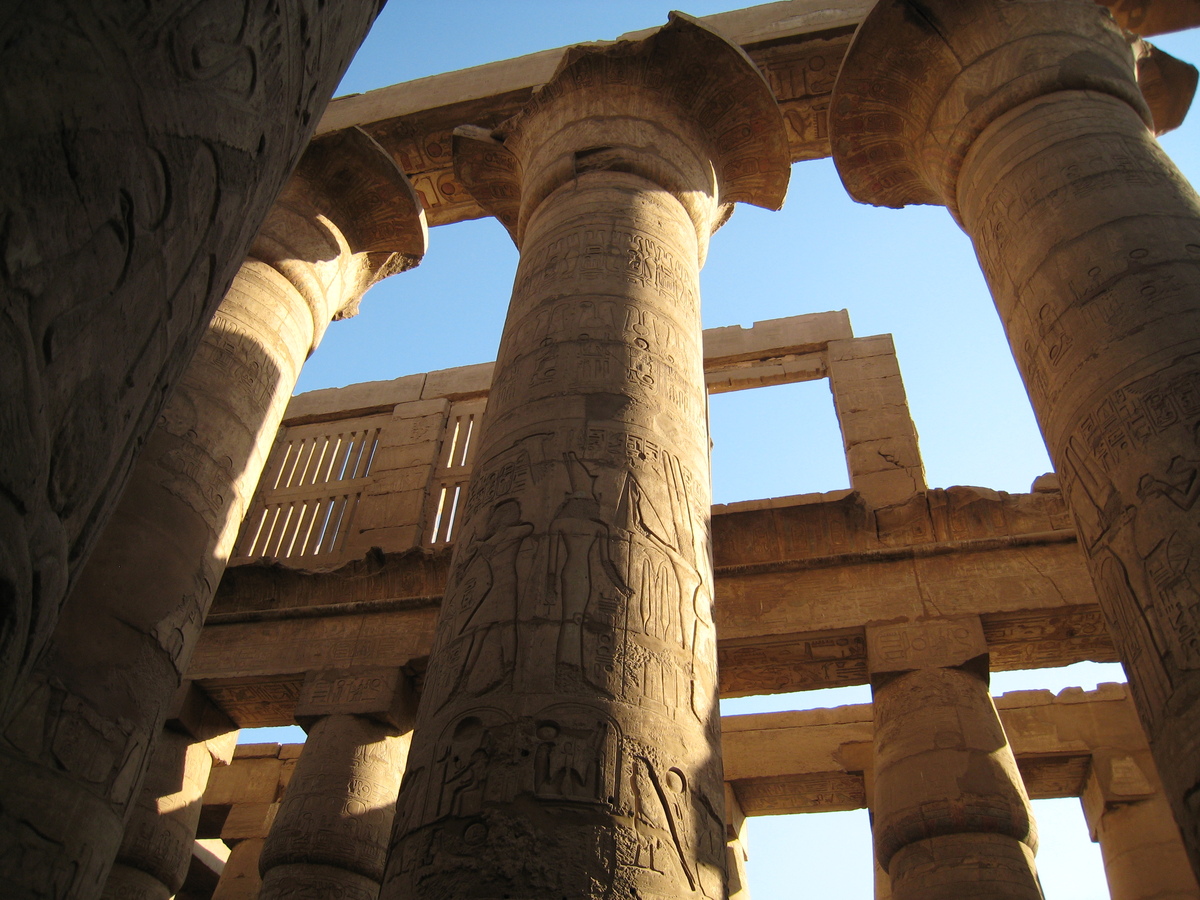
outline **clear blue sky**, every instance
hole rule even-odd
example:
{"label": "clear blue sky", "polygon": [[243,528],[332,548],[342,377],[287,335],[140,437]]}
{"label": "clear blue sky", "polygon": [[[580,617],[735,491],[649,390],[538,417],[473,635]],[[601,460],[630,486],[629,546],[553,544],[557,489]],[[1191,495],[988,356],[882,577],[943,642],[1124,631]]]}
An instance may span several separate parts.
{"label": "clear blue sky", "polygon": [[[743,206],[714,238],[702,281],[706,328],[846,307],[857,335],[893,334],[931,486],[979,485],[1017,493],[1051,467],[969,241],[941,208],[878,209],[854,204],[843,191],[830,160],[796,164],[786,207],[777,214]],[[493,360],[518,256],[505,230],[491,219],[432,229],[428,256],[418,269],[389,279],[369,292],[356,319],[334,324],[302,373],[297,392]],[[362,92],[404,81],[662,24],[670,7],[638,0],[442,0],[390,0],[343,81],[338,94]],[[826,382],[723,394],[712,399],[714,498],[719,502],[848,487],[839,435]],[[749,875],[754,899],[872,897],[869,825],[861,812],[754,819],[751,826]],[[1089,843],[1076,800],[1035,803],[1043,838],[1039,860],[1048,900],[1102,900],[1107,897],[1097,848]],[[997,674],[993,691],[1124,680],[1118,666]],[[870,692],[863,688],[832,696],[794,695],[724,704],[727,713],[867,701]],[[1200,112],[1162,143],[1195,185],[1200,177]],[[1154,39],[1157,45],[1190,63],[1200,61],[1200,30]],[[688,14],[705,15],[745,5],[716,0],[686,4]]]}

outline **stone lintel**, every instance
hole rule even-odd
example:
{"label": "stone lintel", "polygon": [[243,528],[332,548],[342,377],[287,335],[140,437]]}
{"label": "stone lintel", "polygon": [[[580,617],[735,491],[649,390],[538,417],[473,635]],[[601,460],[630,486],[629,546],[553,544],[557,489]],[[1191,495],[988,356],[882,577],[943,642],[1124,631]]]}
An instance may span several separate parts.
{"label": "stone lintel", "polygon": [[[745,816],[858,809],[868,805],[863,773],[869,767],[873,727],[870,703],[835,708],[722,717],[723,749],[726,782],[736,804],[728,804],[730,837],[743,836]],[[1042,799],[1084,795],[1090,772],[1098,759],[1115,759],[1118,788],[1128,791],[1133,782],[1125,759],[1146,760],[1149,748],[1137,724],[1125,685],[1103,684],[1091,692],[1072,687],[1056,695],[1046,690],[1011,692],[994,698],[1031,798]],[[284,759],[293,760],[300,745],[242,745],[229,769],[215,770],[204,800],[206,807],[241,802],[247,807],[228,828],[240,837],[255,836],[270,822],[289,773]],[[1138,799],[1132,794],[1113,794],[1113,798]]]}
{"label": "stone lintel", "polygon": [[295,719],[307,730],[321,717],[337,714],[351,714],[371,718],[399,733],[411,730],[416,701],[411,678],[398,667],[370,667],[350,669],[328,669],[310,672],[305,677],[295,709]]}
{"label": "stone lintel", "polygon": [[901,623],[867,626],[866,633],[868,664],[872,678],[925,668],[960,666],[987,654],[987,644],[981,619],[977,615],[919,620]]}
{"label": "stone lintel", "polygon": [[[752,327],[731,326],[707,329],[703,333],[706,372],[711,393],[756,386],[745,373],[769,367],[785,375],[787,380],[773,380],[769,383],[786,383],[825,377],[824,355],[830,342],[854,338],[845,309],[754,322]],[[490,362],[405,376],[389,381],[366,382],[339,388],[327,388],[296,395],[289,403],[283,424],[289,426],[380,413],[419,400],[466,399],[488,395],[495,363]],[[806,370],[798,361],[811,353],[820,356],[820,364]]]}
{"label": "stone lintel", "polygon": [[[452,130],[466,121],[492,128],[517,111],[554,72],[565,50],[560,48],[334,99],[318,127],[319,135],[359,125],[389,150],[421,195],[432,226],[479,217],[486,214],[455,177],[450,151]],[[824,0],[789,0],[701,18],[701,22],[742,46],[765,74],[787,121],[790,158],[794,161],[822,158],[831,155],[826,116],[833,84],[853,31],[874,4],[858,0],[832,4]],[[1104,0],[1122,26],[1144,37],[1200,25],[1200,5],[1193,0]],[[622,40],[640,39],[648,32],[624,34]]]}
{"label": "stone lintel", "polygon": [[[864,775],[869,767],[873,725],[870,703],[836,708],[722,717],[723,749],[726,776],[746,816],[849,810],[868,806]],[[1091,770],[1113,755],[1113,735],[1118,733],[1127,750],[1116,759],[1149,760],[1145,734],[1128,731],[1128,723],[1137,721],[1125,685],[1105,684],[1090,692],[1073,687],[1055,695],[1049,691],[1013,691],[994,699],[1031,799],[1085,796]],[[1128,776],[1129,767],[1120,761],[1117,766]]]}
{"label": "stone lintel", "polygon": [[[782,563],[774,573],[743,574],[735,567],[717,571],[716,605],[722,696],[806,690],[868,682],[866,622],[893,620],[899,607],[918,617],[929,603],[964,614],[980,615],[993,671],[1064,665],[1083,660],[1112,662],[1117,659],[1076,546],[1070,540],[1038,544],[992,546],[883,561],[826,559],[810,569]],[[278,567],[242,566],[227,575],[225,603],[210,617],[193,658],[190,671],[219,706],[243,726],[290,724],[307,670],[351,666],[401,666],[429,653],[445,565],[430,566],[425,554],[406,554],[351,565],[332,573],[295,573]],[[269,610],[254,609],[259,596],[294,597],[307,606]],[[395,594],[406,586],[430,591],[431,596],[403,598]],[[778,510],[765,509],[756,514],[769,517]]]}

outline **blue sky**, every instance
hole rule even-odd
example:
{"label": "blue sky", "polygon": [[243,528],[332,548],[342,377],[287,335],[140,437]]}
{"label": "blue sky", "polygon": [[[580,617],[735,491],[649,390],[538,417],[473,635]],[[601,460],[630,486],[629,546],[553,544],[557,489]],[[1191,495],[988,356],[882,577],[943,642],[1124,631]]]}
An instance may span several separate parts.
{"label": "blue sky", "polygon": [[[969,241],[942,208],[877,209],[855,204],[845,194],[829,159],[794,165],[787,205],[777,214],[743,206],[714,238],[702,279],[706,328],[834,309],[848,309],[856,335],[892,333],[921,444],[929,486],[980,485],[1007,491],[1027,491],[1033,479],[1051,467]],[[493,360],[518,255],[503,227],[489,219],[433,229],[423,265],[371,289],[356,320],[334,323],[302,373],[297,392]],[[603,39],[665,22],[669,7],[639,0],[505,0],[390,0],[342,83],[338,94],[353,93],[568,44]],[[849,484],[826,382],[723,394],[712,399],[714,496],[717,502],[836,489]],[[750,830],[750,887],[755,900],[872,896],[869,825],[861,812],[754,819]],[[1043,838],[1039,859],[1048,900],[1102,900],[1107,897],[1097,848],[1089,842],[1076,800],[1035,803]],[[996,675],[993,691],[1124,680],[1118,666]],[[862,688],[831,696],[794,695],[726,704],[727,713],[868,701],[870,692]],[[1194,184],[1200,177],[1200,113],[1162,143]],[[1156,45],[1189,62],[1200,62],[1200,31],[1155,38]],[[744,5],[708,0],[688,4],[683,11],[700,16]]]}

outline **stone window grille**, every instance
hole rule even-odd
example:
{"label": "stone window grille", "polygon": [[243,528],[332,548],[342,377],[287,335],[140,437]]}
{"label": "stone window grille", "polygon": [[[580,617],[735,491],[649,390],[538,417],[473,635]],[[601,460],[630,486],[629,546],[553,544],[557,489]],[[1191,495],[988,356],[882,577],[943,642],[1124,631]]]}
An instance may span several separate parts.
{"label": "stone window grille", "polygon": [[370,481],[371,466],[378,446],[380,431],[389,418],[385,416],[288,427],[272,453],[251,513],[247,516],[235,550],[235,557],[246,559],[266,557],[277,559],[326,558],[339,552],[351,527],[363,491]]}
{"label": "stone window grille", "polygon": [[449,545],[457,536],[456,529],[473,467],[486,399],[475,399],[453,403],[448,414],[440,453],[429,498],[427,532],[430,546],[439,547]]}

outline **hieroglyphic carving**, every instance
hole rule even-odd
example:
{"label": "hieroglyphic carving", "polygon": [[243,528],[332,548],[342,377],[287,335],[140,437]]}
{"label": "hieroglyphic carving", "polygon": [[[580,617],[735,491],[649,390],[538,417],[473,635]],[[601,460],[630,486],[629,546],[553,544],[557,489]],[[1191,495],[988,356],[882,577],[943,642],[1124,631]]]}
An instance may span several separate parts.
{"label": "hieroglyphic carving", "polygon": [[834,772],[822,772],[738,779],[734,784],[735,792],[746,815],[783,814],[840,811],[862,808],[867,804],[862,774]]}
{"label": "hieroglyphic carving", "polygon": [[754,48],[749,53],[765,75],[779,103],[788,127],[788,144],[792,162],[829,156],[828,111],[830,98],[841,62],[850,41],[849,30],[838,33],[811,37],[802,44]]}
{"label": "hieroglyphic carving", "polygon": [[720,688],[722,696],[735,696],[763,692],[770,684],[770,690],[781,692],[866,683],[868,678],[866,637],[861,630],[835,635],[780,635],[768,641],[745,639],[722,640],[719,649]]}
{"label": "hieroglyphic carving", "polygon": [[278,676],[270,678],[251,678],[227,681],[220,684],[206,683],[204,690],[218,707],[231,712],[239,727],[265,727],[292,723],[296,704],[300,698],[304,678],[301,674],[293,676]]}
{"label": "hieroglyphic carving", "polygon": [[[766,85],[735,48],[681,16],[646,42],[609,49],[571,50],[558,73],[516,117],[490,132],[460,128],[454,133],[456,169],[479,201],[502,217],[522,252],[475,469],[429,665],[409,780],[383,897],[458,892],[465,879],[486,892],[574,896],[717,896],[723,891],[724,825],[719,763],[703,373],[698,311],[698,268],[710,234],[734,199],[771,205],[782,197],[783,127]],[[540,159],[540,143],[553,134],[567,134],[569,169]],[[660,112],[686,125],[660,145],[640,138]],[[592,115],[609,118],[621,145],[595,147],[587,132]],[[725,176],[720,197],[710,195],[714,167]],[[524,847],[516,865],[505,847]]]}
{"label": "hieroglyphic carving", "polygon": [[[354,888],[364,878],[377,884],[382,878],[395,807],[408,748],[408,738],[391,727],[366,717],[341,712],[317,718],[309,730],[309,735],[263,849],[259,865],[263,873],[262,898],[294,897],[295,890],[309,882],[308,874],[296,867],[320,867],[327,879]],[[345,888],[330,895],[343,897]]]}
{"label": "hieroglyphic carving", "polygon": [[[1093,3],[925,3],[919,26],[907,0],[878,3],[858,33],[842,71],[831,114],[833,152],[843,179],[856,199],[887,205],[932,201],[946,205],[971,236],[1081,534],[1093,581],[1128,666],[1137,701],[1196,867],[1200,865],[1200,833],[1194,796],[1200,777],[1199,734],[1193,725],[1200,654],[1200,582],[1193,562],[1200,540],[1189,488],[1200,452],[1195,251],[1200,244],[1200,216],[1195,193],[1152,138],[1153,116],[1137,85],[1135,57],[1122,30]],[[1088,57],[1087,65],[1061,66]]]}

